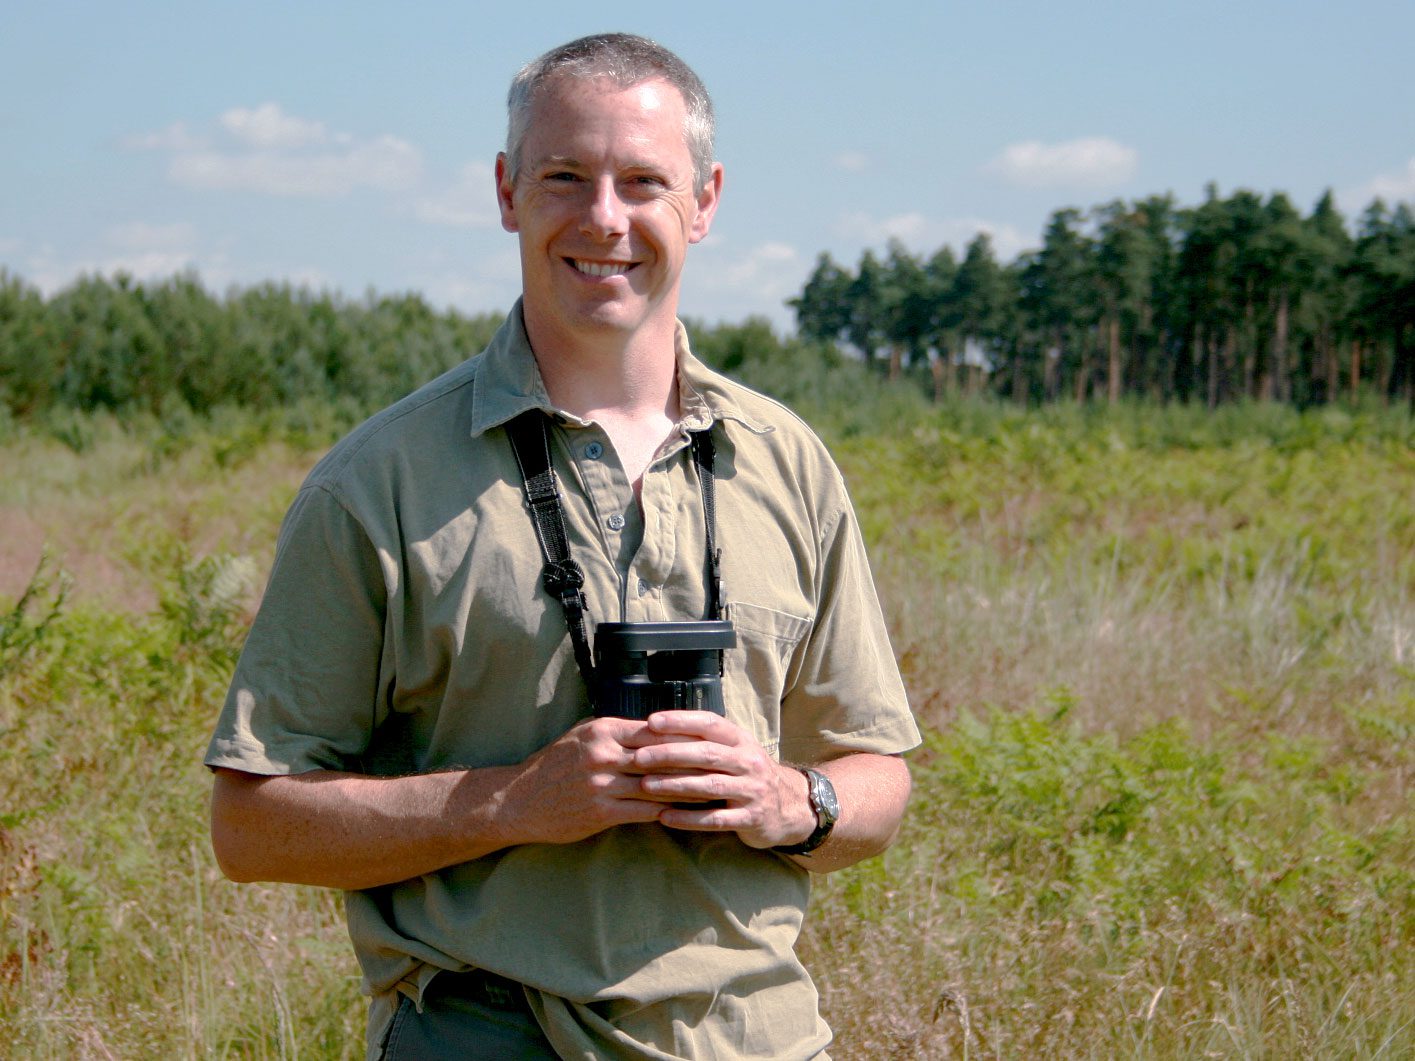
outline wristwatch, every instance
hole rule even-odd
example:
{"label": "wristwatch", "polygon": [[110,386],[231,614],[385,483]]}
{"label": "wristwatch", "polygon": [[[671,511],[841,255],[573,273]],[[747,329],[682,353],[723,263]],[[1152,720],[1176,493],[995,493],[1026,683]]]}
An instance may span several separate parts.
{"label": "wristwatch", "polygon": [[819,771],[804,767],[797,767],[807,778],[809,799],[817,820],[816,828],[805,840],[794,844],[777,846],[772,849],[783,854],[801,855],[808,854],[824,843],[838,819],[840,811],[838,799],[833,786],[829,779]]}

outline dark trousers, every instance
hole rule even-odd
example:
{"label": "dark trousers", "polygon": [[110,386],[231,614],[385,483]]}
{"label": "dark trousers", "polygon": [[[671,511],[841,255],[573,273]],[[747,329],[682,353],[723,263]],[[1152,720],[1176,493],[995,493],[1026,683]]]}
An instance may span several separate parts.
{"label": "dark trousers", "polygon": [[385,1061],[440,1061],[444,1059],[505,1059],[509,1061],[558,1061],[558,1056],[531,1013],[520,984],[477,971],[466,973],[439,973],[424,991],[422,1013],[408,996],[401,996],[384,1038],[379,1056]]}

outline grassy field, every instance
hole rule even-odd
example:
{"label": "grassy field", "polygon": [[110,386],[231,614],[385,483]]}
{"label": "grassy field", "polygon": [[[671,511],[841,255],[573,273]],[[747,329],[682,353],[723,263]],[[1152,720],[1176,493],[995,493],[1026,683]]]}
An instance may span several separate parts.
{"label": "grassy field", "polygon": [[[900,410],[883,435],[846,410],[819,413],[857,498],[900,657],[928,743],[914,758],[916,796],[902,840],[887,855],[819,883],[802,948],[838,1034],[836,1058],[1407,1058],[1415,1053],[1415,425],[1407,413],[1233,409],[1216,416],[1151,407],[1019,413],[985,405]],[[231,886],[216,872],[205,835],[207,776],[198,763],[290,496],[325,440],[235,420],[218,428],[132,434],[86,422],[63,442],[10,431],[0,448],[0,1053],[24,1058],[357,1057],[363,1011],[336,895],[298,887]]]}

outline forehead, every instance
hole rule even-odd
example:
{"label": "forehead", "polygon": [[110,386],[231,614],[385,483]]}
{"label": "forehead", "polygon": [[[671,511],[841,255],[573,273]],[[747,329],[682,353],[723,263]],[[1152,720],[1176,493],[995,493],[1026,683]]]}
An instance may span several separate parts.
{"label": "forehead", "polygon": [[642,153],[664,160],[689,157],[686,136],[686,106],[678,89],[665,80],[654,78],[623,87],[607,78],[586,79],[562,76],[549,79],[537,92],[529,109],[524,146],[527,161],[545,157],[578,157],[585,152]]}

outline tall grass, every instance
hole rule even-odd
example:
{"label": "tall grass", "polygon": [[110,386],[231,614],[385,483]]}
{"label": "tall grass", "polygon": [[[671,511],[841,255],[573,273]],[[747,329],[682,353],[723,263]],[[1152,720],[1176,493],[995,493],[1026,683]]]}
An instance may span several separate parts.
{"label": "tall grass", "polygon": [[[1366,409],[1307,414],[1261,407],[1211,416],[1154,408],[1016,410],[982,403],[932,409],[901,399],[884,434],[844,408],[816,410],[857,497],[899,654],[928,743],[914,758],[915,798],[901,841],[883,857],[818,882],[803,948],[838,1036],[834,1057],[1415,1057],[1415,844],[1410,781],[1415,755],[1415,437],[1408,414]],[[0,450],[0,522],[18,531],[0,543],[0,1051],[19,1057],[357,1057],[363,1010],[336,895],[307,888],[229,885],[217,873],[205,837],[207,778],[198,761],[251,612],[282,508],[325,439],[232,415],[225,423],[128,427],[85,421],[86,447],[16,429]]]}
{"label": "tall grass", "polygon": [[825,882],[806,939],[847,1057],[1402,1057],[1415,1055],[1415,855],[1410,780],[1415,754],[1415,481],[1410,419],[1402,413],[1301,414],[1264,408],[1201,419],[1186,410],[1061,408],[1030,416],[974,404],[910,426],[888,439],[848,439],[840,453],[860,503],[916,708],[932,735],[915,768],[917,798],[900,843],[881,861]]}

